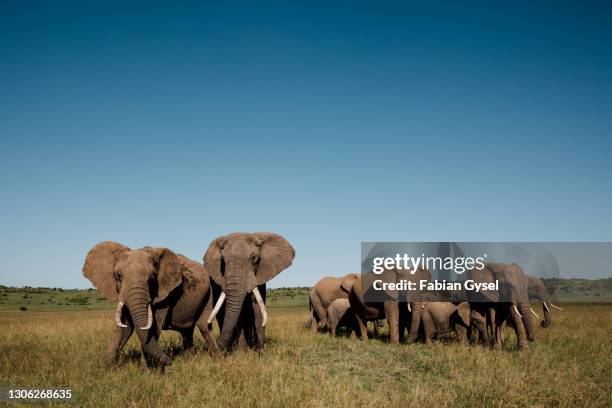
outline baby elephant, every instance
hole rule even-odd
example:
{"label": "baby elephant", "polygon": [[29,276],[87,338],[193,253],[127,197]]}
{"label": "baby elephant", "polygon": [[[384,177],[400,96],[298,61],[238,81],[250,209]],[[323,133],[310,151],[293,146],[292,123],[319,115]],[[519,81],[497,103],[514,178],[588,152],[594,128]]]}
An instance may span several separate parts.
{"label": "baby elephant", "polygon": [[426,345],[431,345],[434,334],[447,332],[454,330],[457,334],[457,339],[460,344],[466,344],[468,340],[468,332],[471,322],[471,313],[469,303],[465,302],[457,304],[450,302],[425,302],[424,307],[422,321]]}
{"label": "baby elephant", "polygon": [[337,327],[345,327],[348,329],[348,333],[353,335],[358,330],[358,324],[354,314],[350,307],[349,299],[340,298],[331,303],[327,310],[328,326],[331,336],[335,336]]}

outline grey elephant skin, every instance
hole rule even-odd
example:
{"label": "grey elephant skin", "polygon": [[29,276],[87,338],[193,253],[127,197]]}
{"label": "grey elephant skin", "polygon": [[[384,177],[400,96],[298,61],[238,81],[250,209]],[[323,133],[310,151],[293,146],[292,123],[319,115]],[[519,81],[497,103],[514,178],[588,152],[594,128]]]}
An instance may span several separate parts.
{"label": "grey elephant skin", "polygon": [[347,299],[351,288],[354,282],[359,278],[359,274],[348,274],[341,278],[331,277],[325,277],[317,282],[309,294],[309,303],[312,315],[311,324],[311,332],[316,333],[320,324],[324,329],[328,324],[328,319],[327,310],[336,299]]}
{"label": "grey elephant skin", "polygon": [[170,364],[171,360],[157,345],[161,329],[171,329],[182,333],[184,348],[191,348],[193,344],[193,330],[197,326],[211,351],[216,350],[216,345],[205,321],[212,310],[212,295],[209,276],[204,268],[199,264],[166,248],[158,248],[146,247],[133,250],[123,244],[107,241],[95,245],[87,254],[83,268],[83,274],[110,302],[117,302],[115,317],[116,327],[109,345],[106,358],[107,364],[112,367],[116,366],[122,349],[135,330],[141,345],[144,357],[151,358],[154,363],[165,365]]}
{"label": "grey elephant skin", "polygon": [[291,265],[295,256],[295,250],[287,240],[278,234],[266,232],[262,233],[234,233],[213,239],[204,255],[204,265],[212,280],[214,302],[215,306],[211,315],[217,318],[220,328],[220,334],[217,340],[218,348],[224,352],[231,352],[238,344],[238,340],[242,338],[249,347],[259,349],[264,347],[265,339],[264,327],[268,316],[265,305],[266,283]]}

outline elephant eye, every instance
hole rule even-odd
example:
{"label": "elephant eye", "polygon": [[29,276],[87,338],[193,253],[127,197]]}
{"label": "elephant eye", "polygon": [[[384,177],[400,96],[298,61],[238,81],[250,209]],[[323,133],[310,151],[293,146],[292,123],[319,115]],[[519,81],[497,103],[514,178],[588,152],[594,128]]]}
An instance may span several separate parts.
{"label": "elephant eye", "polygon": [[257,255],[252,255],[251,258],[253,264],[257,264],[260,260],[260,257]]}

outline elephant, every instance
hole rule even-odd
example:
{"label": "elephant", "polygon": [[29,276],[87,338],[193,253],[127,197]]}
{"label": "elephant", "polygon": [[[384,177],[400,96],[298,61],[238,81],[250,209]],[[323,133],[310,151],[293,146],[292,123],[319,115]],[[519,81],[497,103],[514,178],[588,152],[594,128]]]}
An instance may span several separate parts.
{"label": "elephant", "polygon": [[292,264],[296,252],[287,240],[278,234],[265,232],[263,233],[234,233],[216,238],[210,244],[203,257],[204,265],[212,280],[213,294],[215,306],[208,320],[210,324],[216,316],[220,329],[220,334],[217,339],[217,346],[221,352],[228,353],[234,349],[239,339],[243,339],[250,348],[263,349],[265,342],[264,328],[267,321],[267,312],[265,304],[266,288],[267,282]]}
{"label": "elephant", "polygon": [[550,311],[549,306],[555,308],[559,310],[563,310],[563,309],[551,303],[549,294],[545,286],[540,278],[528,275],[527,274],[528,296],[530,301],[538,301],[542,303],[544,318],[540,323],[541,327],[547,328],[552,322],[550,315]]}
{"label": "elephant", "polygon": [[337,328],[340,327],[346,327],[349,334],[355,333],[358,329],[358,325],[353,312],[350,308],[350,303],[348,298],[338,298],[332,302],[332,303],[327,309],[327,315],[329,332],[332,337],[335,337]]}
{"label": "elephant", "polygon": [[359,279],[359,274],[348,274],[341,278],[329,277],[321,278],[309,293],[309,302],[312,316],[311,323],[311,331],[316,334],[320,322],[323,328],[328,324],[327,310],[336,299],[348,299],[349,292],[355,280]]}
{"label": "elephant", "polygon": [[482,269],[473,268],[467,272],[468,278],[480,283],[493,283],[497,280],[499,284],[499,291],[467,292],[471,307],[487,318],[487,327],[491,329],[494,340],[494,348],[502,348],[502,328],[506,321],[511,322],[516,334],[518,347],[525,350],[529,348],[528,341],[535,341],[535,330],[533,325],[532,310],[529,304],[527,288],[527,279],[521,267],[515,263],[509,265],[498,263],[486,263]]}
{"label": "elephant", "polygon": [[457,339],[460,344],[467,344],[471,325],[471,309],[468,302],[462,302],[457,304],[452,302],[424,302],[423,306],[422,321],[425,344],[431,345],[434,334],[439,333],[445,333],[454,330],[457,335]]}
{"label": "elephant", "polygon": [[111,302],[117,301],[115,312],[116,328],[107,351],[106,362],[109,367],[117,367],[121,351],[135,330],[142,347],[143,363],[146,357],[152,358],[154,363],[165,365],[170,364],[171,360],[157,345],[161,329],[172,329],[181,333],[185,350],[192,348],[194,327],[198,327],[210,351],[216,352],[217,348],[206,321],[212,310],[212,296],[209,275],[200,264],[168,249],[147,247],[133,250],[122,244],[110,241],[97,243],[87,254],[83,268],[83,274]]}
{"label": "elephant", "polygon": [[354,282],[349,295],[349,300],[359,325],[361,338],[367,341],[367,322],[386,318],[389,326],[389,341],[394,344],[404,341],[405,332],[407,328],[409,332],[408,342],[412,343],[417,339],[423,308],[423,292],[418,289],[405,292],[386,290],[385,295],[388,300],[375,302],[364,302],[364,294],[368,291],[373,290],[372,285],[375,279],[379,279],[388,283],[403,280],[417,283],[417,289],[419,280],[430,280],[431,275],[428,270],[420,268],[413,273],[406,271],[399,271],[395,269],[386,270],[380,275],[375,275],[371,272],[364,275],[364,279],[359,279]]}

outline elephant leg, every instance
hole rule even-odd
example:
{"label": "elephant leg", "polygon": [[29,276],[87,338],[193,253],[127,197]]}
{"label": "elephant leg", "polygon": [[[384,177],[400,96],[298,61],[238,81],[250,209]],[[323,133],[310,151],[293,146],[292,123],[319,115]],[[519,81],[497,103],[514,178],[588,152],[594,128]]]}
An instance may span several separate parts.
{"label": "elephant leg", "polygon": [[247,296],[243,304],[238,323],[239,333],[237,346],[239,349],[250,348],[255,348],[255,331],[254,324],[255,314],[253,308],[251,296]]}
{"label": "elephant leg", "polygon": [[[250,323],[251,328],[253,335],[253,343],[252,347],[259,349],[263,349],[265,345],[265,326],[263,326],[263,316],[260,309],[259,305],[253,295],[252,304],[252,312],[254,319]],[[263,291],[259,290],[262,294],[262,298],[265,302],[265,285]]]}
{"label": "elephant leg", "polygon": [[328,321],[327,319],[328,331],[330,337],[335,337],[336,333],[336,329],[338,325],[339,321],[340,320],[336,318],[335,313],[337,312],[331,312],[333,313],[328,313]]}
{"label": "elephant leg", "polygon": [[185,329],[181,329],[180,332],[182,337],[183,347],[183,351],[193,351],[194,346],[193,337],[193,333],[194,329],[193,327]]}
{"label": "elephant leg", "polygon": [[529,342],[527,336],[527,332],[521,316],[517,312],[515,307],[511,307],[510,315],[511,317],[511,321],[513,322],[516,336],[517,338],[517,345],[519,349],[525,350],[529,350]]}
{"label": "elephant leg", "polygon": [[[239,322],[242,332],[239,343],[240,347],[245,346],[254,349],[260,349],[264,347],[265,339],[265,329],[263,325],[263,316],[260,308],[254,296],[250,296],[244,302]],[[262,299],[264,298],[262,294]]]}
{"label": "elephant leg", "polygon": [[425,339],[425,343],[427,346],[431,346],[433,344],[432,340],[434,333],[434,329],[433,322],[428,322],[424,320],[423,321],[423,330]]}
{"label": "elephant leg", "polygon": [[395,344],[399,344],[399,313],[398,302],[385,302],[384,306],[387,319],[388,320],[389,330],[390,343]]}
{"label": "elephant leg", "polygon": [[139,363],[139,367],[141,371],[148,371],[148,364],[146,354],[144,350],[145,349],[143,349],[140,356]]}
{"label": "elephant leg", "polygon": [[501,348],[501,341],[498,342],[497,329],[498,331],[498,324],[496,314],[496,309],[492,307],[488,307],[486,314],[486,328],[487,332],[485,333],[486,337],[490,340],[494,348]]}
{"label": "elephant leg", "polygon": [[363,340],[368,340],[367,326],[364,322],[364,321],[360,316],[356,315],[355,315],[359,328],[362,341]]}
{"label": "elephant leg", "polygon": [[501,318],[501,313],[494,313],[495,318],[491,327],[492,334],[491,339],[491,347],[496,350],[501,350],[503,346],[502,331],[503,333],[503,322]]}
{"label": "elephant leg", "polygon": [[311,293],[309,297],[311,306],[313,310],[313,314],[317,314],[318,320],[316,321],[320,321],[324,327],[327,325],[327,312],[317,293]]}
{"label": "elephant leg", "polygon": [[314,308],[313,309],[311,304],[312,311],[311,312],[312,317],[311,318],[311,323],[310,325],[311,333],[316,334],[318,330],[318,327],[319,319]]}
{"label": "elephant leg", "polygon": [[134,329],[133,325],[131,321],[127,321],[124,323],[128,326],[126,328],[116,327],[113,333],[113,336],[107,350],[107,354],[106,361],[107,365],[112,368],[118,366],[120,353],[132,334]]}
{"label": "elephant leg", "polygon": [[397,306],[399,306],[399,319],[398,324],[399,338],[399,342],[402,343],[405,341],[405,332],[407,328],[407,324],[409,317],[409,313],[407,309],[407,303],[401,303]]}
{"label": "elephant leg", "polygon": [[350,335],[351,339],[356,339],[356,335],[359,329],[359,325],[356,316],[353,315],[351,320],[350,329]]}
{"label": "elephant leg", "polygon": [[494,312],[495,319],[493,321],[493,328],[492,326],[493,334],[493,348],[500,351],[503,347],[503,331],[505,319],[505,316],[501,313]]}
{"label": "elephant leg", "polygon": [[211,354],[216,355],[220,353],[217,343],[214,338],[210,327],[207,322],[209,314],[203,313],[200,317],[196,322],[196,326],[203,338],[206,346],[208,350]]}

